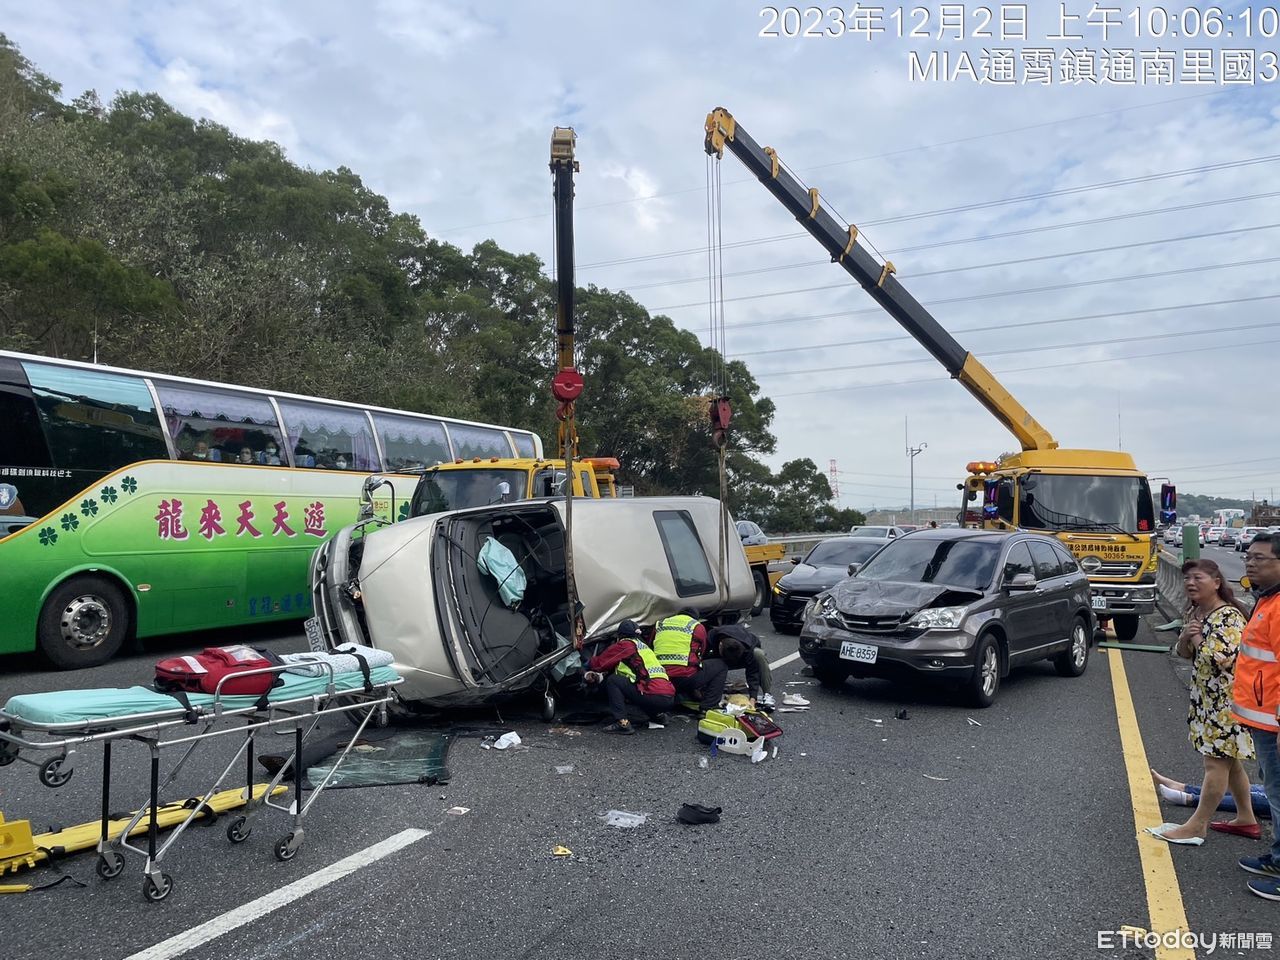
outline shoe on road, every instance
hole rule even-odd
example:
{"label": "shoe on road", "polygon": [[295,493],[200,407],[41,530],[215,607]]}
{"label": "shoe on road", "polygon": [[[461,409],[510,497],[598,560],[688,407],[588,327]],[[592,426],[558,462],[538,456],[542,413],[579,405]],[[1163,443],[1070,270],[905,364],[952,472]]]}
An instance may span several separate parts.
{"label": "shoe on road", "polygon": [[1262,835],[1260,824],[1240,825],[1224,822],[1214,821],[1209,824],[1210,828],[1219,832],[1243,837],[1254,840],[1260,840]]}
{"label": "shoe on road", "polygon": [[1238,865],[1247,872],[1273,879],[1280,879],[1280,864],[1275,863],[1269,854],[1265,854],[1259,857],[1250,857],[1242,858],[1238,861]]}
{"label": "shoe on road", "polygon": [[625,735],[631,735],[635,733],[635,729],[629,720],[623,719],[614,722],[604,727],[604,732]]}
{"label": "shoe on road", "polygon": [[1260,897],[1270,900],[1280,902],[1280,881],[1269,879],[1256,879],[1248,882],[1247,886],[1251,892]]}

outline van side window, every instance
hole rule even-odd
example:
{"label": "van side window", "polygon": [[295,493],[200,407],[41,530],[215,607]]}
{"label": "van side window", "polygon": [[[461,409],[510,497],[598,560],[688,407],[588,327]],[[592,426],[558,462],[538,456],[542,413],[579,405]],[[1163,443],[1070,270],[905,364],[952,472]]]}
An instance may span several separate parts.
{"label": "van side window", "polygon": [[655,511],[654,516],[679,597],[708,594],[716,589],[706,554],[690,515],[687,511]]}
{"label": "van side window", "polygon": [[150,391],[141,378],[98,371],[69,368],[23,361],[23,367],[30,382],[55,467],[71,469],[111,470],[141,460],[170,458]]}

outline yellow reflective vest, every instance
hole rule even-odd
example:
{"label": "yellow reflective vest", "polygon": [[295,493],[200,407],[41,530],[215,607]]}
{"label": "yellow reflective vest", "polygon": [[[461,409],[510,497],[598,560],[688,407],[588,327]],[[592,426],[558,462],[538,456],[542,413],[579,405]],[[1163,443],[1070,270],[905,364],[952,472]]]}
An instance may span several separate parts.
{"label": "yellow reflective vest", "polygon": [[[669,680],[668,676],[654,650],[638,638],[631,638],[644,667],[648,679]],[[620,675],[627,677],[634,682],[638,679],[635,671],[625,660],[618,663],[616,670]]]}
{"label": "yellow reflective vest", "polygon": [[694,658],[692,647],[694,630],[699,624],[695,618],[685,615],[675,615],[657,622],[654,629],[653,648],[659,662],[668,667],[683,667],[687,666],[696,668],[700,665]]}

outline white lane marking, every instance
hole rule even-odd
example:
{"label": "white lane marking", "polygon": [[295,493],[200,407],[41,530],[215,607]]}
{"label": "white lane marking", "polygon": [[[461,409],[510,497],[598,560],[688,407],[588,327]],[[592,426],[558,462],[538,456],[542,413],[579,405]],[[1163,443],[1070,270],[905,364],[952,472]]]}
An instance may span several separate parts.
{"label": "white lane marking", "polygon": [[769,665],[771,669],[776,669],[786,664],[798,660],[801,654],[797,651],[775,661],[771,661]]}
{"label": "white lane marking", "polygon": [[245,904],[132,955],[126,960],[170,960],[285,906],[429,835],[431,831],[409,828],[249,903]]}

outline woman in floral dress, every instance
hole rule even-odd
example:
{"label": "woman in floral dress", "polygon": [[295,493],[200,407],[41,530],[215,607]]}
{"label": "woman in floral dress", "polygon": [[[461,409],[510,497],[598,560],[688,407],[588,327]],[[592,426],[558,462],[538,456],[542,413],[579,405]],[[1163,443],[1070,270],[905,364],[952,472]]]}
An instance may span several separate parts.
{"label": "woman in floral dress", "polygon": [[1189,727],[1191,743],[1204,759],[1204,780],[1200,800],[1192,817],[1184,825],[1166,823],[1147,831],[1170,842],[1191,845],[1202,844],[1210,827],[1246,836],[1261,835],[1249,804],[1242,805],[1235,820],[1225,824],[1214,824],[1212,816],[1228,788],[1234,797],[1248,797],[1250,785],[1242,762],[1255,756],[1251,735],[1232,718],[1231,695],[1236,657],[1246,619],[1245,610],[1235,599],[1217,564],[1210,559],[1188,560],[1182,567],[1185,589],[1190,605],[1177,649],[1178,654],[1193,661],[1193,681],[1190,691]]}

